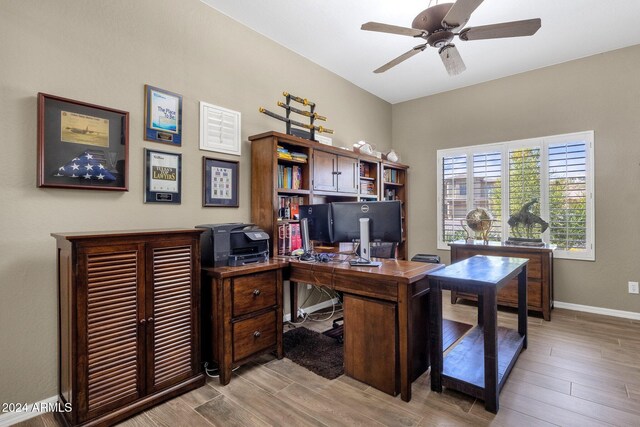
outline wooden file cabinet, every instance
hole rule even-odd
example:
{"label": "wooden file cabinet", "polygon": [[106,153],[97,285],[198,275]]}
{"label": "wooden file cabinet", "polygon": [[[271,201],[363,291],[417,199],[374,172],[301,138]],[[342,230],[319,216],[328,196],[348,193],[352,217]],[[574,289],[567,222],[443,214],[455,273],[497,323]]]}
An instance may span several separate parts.
{"label": "wooden file cabinet", "polygon": [[217,364],[220,374],[220,384],[225,385],[230,382],[232,368],[245,363],[254,357],[274,350],[278,358],[283,358],[282,341],[283,310],[282,305],[282,269],[288,266],[287,262],[271,260],[267,263],[253,264],[249,266],[208,268],[203,268],[203,301],[205,314],[203,324],[203,345],[206,362]]}
{"label": "wooden file cabinet", "polygon": [[73,406],[70,412],[56,414],[64,425],[111,425],[153,405],[205,384],[200,361],[200,285],[199,246],[201,229],[178,230],[52,234],[57,239],[59,286],[59,399],[61,404],[69,403]]}
{"label": "wooden file cabinet", "polygon": [[[524,258],[529,260],[527,271],[527,288],[528,310],[542,314],[544,319],[549,321],[553,304],[553,254],[554,246],[547,245],[543,247],[526,247],[506,245],[499,242],[490,242],[486,244],[482,241],[476,241],[472,243],[467,243],[463,241],[450,242],[451,252],[451,264],[478,255]],[[517,282],[512,280],[498,292],[498,304],[511,307],[517,307],[518,303],[517,292]],[[477,296],[451,290],[451,303],[455,304],[458,298],[462,298],[477,301]]]}

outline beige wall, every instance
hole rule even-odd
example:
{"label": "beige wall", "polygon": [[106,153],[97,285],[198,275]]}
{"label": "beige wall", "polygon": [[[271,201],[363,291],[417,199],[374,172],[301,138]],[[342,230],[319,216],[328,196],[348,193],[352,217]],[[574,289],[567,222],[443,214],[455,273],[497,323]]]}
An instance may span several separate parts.
{"label": "beige wall", "polygon": [[[57,328],[55,242],[50,232],[172,227],[191,227],[197,224],[250,220],[250,149],[248,136],[270,130],[284,131],[284,124],[257,112],[260,105],[277,110],[276,101],[281,100],[283,89],[318,102],[318,112],[328,117],[327,127],[335,129],[334,145],[348,145],[363,138],[382,147],[391,145],[391,106],[324,69],[270,41],[195,0],[136,0],[44,1],[0,0],[0,137],[2,148],[0,224],[2,228],[0,270],[0,402],[34,402],[57,394]],[[36,93],[43,92],[115,108],[130,111],[130,190],[126,193],[36,188]],[[242,139],[240,208],[201,208],[201,156],[237,158],[198,150],[198,102],[202,100],[242,112]],[[184,95],[183,147],[175,148],[143,140],[143,84],[151,84]],[[183,153],[183,203],[178,206],[143,205],[143,146]]]}
{"label": "beige wall", "polygon": [[588,130],[595,130],[595,186],[596,262],[561,260],[555,262],[555,300],[564,302],[640,313],[640,296],[627,294],[627,281],[640,281],[640,234],[637,229],[640,212],[640,83],[640,45],[453,91],[393,105],[393,145],[410,165],[409,211],[410,253],[439,253],[449,262],[449,252],[436,250],[436,151],[440,149],[545,136]]}

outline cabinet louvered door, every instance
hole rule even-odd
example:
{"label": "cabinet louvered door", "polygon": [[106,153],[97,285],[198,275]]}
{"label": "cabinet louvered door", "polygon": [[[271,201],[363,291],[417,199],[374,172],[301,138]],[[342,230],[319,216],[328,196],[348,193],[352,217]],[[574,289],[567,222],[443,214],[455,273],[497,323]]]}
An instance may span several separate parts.
{"label": "cabinet louvered door", "polygon": [[82,283],[77,289],[79,300],[87,302],[78,304],[78,327],[77,344],[81,354],[87,355],[78,359],[80,378],[78,402],[80,406],[80,418],[87,420],[137,399],[144,394],[144,377],[143,362],[145,342],[144,328],[140,321],[144,316],[144,245],[130,245],[91,247],[81,249],[78,254],[78,273]]}
{"label": "cabinet louvered door", "polygon": [[148,261],[147,266],[148,288],[146,301],[148,342],[147,355],[147,386],[149,391],[160,390],[194,375],[198,364],[196,343],[198,318],[197,301],[199,294],[196,285],[195,270],[196,256],[192,240],[174,241],[165,243],[158,243],[148,247],[147,251]]}

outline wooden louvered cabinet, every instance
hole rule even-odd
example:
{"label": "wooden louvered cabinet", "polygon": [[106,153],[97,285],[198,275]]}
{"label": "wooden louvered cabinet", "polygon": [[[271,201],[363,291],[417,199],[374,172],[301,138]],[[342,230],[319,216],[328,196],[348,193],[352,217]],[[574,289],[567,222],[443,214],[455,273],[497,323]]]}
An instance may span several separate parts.
{"label": "wooden louvered cabinet", "polygon": [[177,230],[52,234],[57,239],[59,286],[59,387],[61,404],[72,403],[72,412],[57,415],[65,425],[110,425],[153,405],[205,384],[200,361],[200,293],[199,230]]}

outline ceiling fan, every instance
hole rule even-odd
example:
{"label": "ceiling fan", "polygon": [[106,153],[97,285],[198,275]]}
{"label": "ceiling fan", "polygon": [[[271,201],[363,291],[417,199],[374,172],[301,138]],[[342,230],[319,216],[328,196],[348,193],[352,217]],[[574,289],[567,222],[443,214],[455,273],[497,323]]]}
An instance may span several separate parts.
{"label": "ceiling fan", "polygon": [[463,41],[513,37],[530,36],[536,33],[541,26],[541,22],[539,18],[466,28],[462,29],[478,6],[484,1],[482,0],[458,0],[454,3],[444,3],[431,6],[431,0],[428,8],[416,16],[412,23],[410,28],[375,22],[368,22],[362,25],[361,30],[381,32],[409,36],[426,40],[426,43],[417,46],[375,70],[374,73],[382,73],[423,51],[429,46],[439,48],[439,54],[449,75],[453,76],[464,72],[466,67],[455,45],[451,42],[456,35]]}

